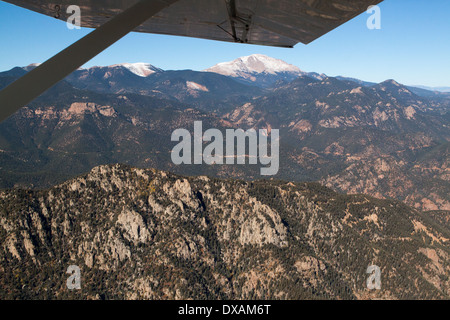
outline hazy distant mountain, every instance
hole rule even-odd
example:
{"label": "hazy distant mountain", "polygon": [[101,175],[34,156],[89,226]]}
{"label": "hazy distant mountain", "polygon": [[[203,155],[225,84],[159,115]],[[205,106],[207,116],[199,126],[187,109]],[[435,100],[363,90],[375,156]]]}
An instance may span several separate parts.
{"label": "hazy distant mountain", "polygon": [[205,70],[207,72],[212,72],[232,77],[244,83],[248,83],[263,87],[268,87],[274,84],[278,81],[291,81],[300,76],[308,76],[319,79],[323,76],[316,73],[308,73],[301,70],[297,67],[280,60],[259,54],[253,54],[253,55],[242,57],[230,62],[220,63],[212,67]]}
{"label": "hazy distant mountain", "polygon": [[[441,99],[442,98],[446,99],[450,99],[450,88],[443,87],[437,88],[423,86],[417,85],[419,86],[406,86],[406,88],[417,95],[422,97],[435,98]],[[359,84],[366,87],[371,87],[377,84],[373,82],[369,82],[354,78],[339,76],[335,77],[340,80],[347,81],[351,81]]]}
{"label": "hazy distant mountain", "polygon": [[[341,195],[315,183],[294,183],[290,182],[221,180],[204,177],[185,177],[152,169],[138,169],[121,165],[95,167],[89,173],[46,190],[0,190],[0,289],[0,299],[294,299],[450,299],[449,250],[450,229],[445,225],[397,201],[380,200],[364,195]],[[71,264],[80,267],[82,290],[66,290],[67,269]],[[367,290],[367,267],[376,264],[381,270],[381,290]]]}
{"label": "hazy distant mountain", "polygon": [[363,86],[369,87],[370,86],[376,85],[378,83],[364,81],[359,79],[349,77],[337,76],[336,78],[340,80],[347,81],[351,81],[359,84]]}
{"label": "hazy distant mountain", "polygon": [[431,91],[435,91],[447,93],[450,93],[450,87],[433,87],[418,85],[413,86],[415,87]]}

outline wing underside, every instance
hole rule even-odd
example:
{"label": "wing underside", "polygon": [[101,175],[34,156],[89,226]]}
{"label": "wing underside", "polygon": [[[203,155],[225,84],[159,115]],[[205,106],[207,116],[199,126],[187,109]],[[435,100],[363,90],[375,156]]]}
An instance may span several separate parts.
{"label": "wing underside", "polygon": [[[292,47],[299,42],[307,44],[327,33],[342,24],[367,10],[368,6],[380,3],[383,0],[179,0],[138,27],[135,31],[160,34],[185,36],[224,41],[283,47]],[[65,21],[71,14],[65,13],[69,5],[78,5],[81,9],[81,27],[97,28],[114,16],[135,4],[138,0],[62,0],[56,1],[34,0],[7,0],[5,1]]]}

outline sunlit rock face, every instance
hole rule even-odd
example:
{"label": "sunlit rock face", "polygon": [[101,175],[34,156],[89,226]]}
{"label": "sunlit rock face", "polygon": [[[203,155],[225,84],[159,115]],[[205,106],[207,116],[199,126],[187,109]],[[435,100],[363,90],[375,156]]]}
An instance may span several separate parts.
{"label": "sunlit rock face", "polygon": [[[298,184],[292,182],[221,180],[204,176],[186,177],[152,169],[139,169],[122,165],[96,166],[90,173],[43,191],[14,190],[0,191],[0,242],[1,298],[134,299],[264,299],[308,299],[448,298],[450,284],[446,276],[449,272],[449,232],[448,223],[435,224],[437,220],[395,201],[380,200],[364,195],[349,196],[336,193],[316,183]],[[366,270],[369,265],[380,266],[383,278],[382,290],[370,291],[365,287]],[[66,289],[67,269],[70,264],[80,267],[82,291]]]}

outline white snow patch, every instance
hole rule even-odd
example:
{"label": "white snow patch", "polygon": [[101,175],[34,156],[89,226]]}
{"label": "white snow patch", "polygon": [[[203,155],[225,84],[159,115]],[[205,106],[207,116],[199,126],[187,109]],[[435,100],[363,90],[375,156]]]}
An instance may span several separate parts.
{"label": "white snow patch", "polygon": [[24,69],[26,71],[30,71],[35,68],[41,65],[41,63],[32,63],[27,66],[21,68]]}
{"label": "white snow patch", "polygon": [[126,68],[131,72],[141,77],[146,77],[160,70],[148,63],[123,63],[111,66],[112,67],[114,67],[121,66]]}
{"label": "white snow patch", "polygon": [[195,82],[189,81],[187,81],[186,84],[189,89],[194,90],[208,92],[210,91],[204,86]]}

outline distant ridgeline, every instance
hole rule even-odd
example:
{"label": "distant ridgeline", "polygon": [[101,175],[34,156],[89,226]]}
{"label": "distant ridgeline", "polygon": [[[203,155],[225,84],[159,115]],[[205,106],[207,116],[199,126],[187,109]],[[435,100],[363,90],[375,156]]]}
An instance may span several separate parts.
{"label": "distant ridgeline", "polygon": [[[203,72],[189,71],[165,71],[146,63],[118,65],[77,70],[65,80],[0,124],[0,187],[47,188],[90,170],[96,165],[122,163],[145,168],[151,167],[189,175],[205,175],[223,178],[235,177],[250,180],[261,178],[260,165],[175,165],[171,159],[171,151],[177,143],[170,140],[175,129],[184,128],[193,134],[195,121],[202,121],[204,128],[215,128],[225,133],[227,129],[280,129],[279,170],[275,178],[296,181],[315,181],[341,192],[370,194],[375,197],[397,199],[420,210],[450,210],[449,158],[450,132],[450,95],[418,88],[406,87],[392,80],[376,84],[343,77],[332,78],[322,74],[305,72],[280,60],[260,55],[253,55],[217,65]],[[35,66],[29,66],[0,73],[0,87],[4,86]]]}

